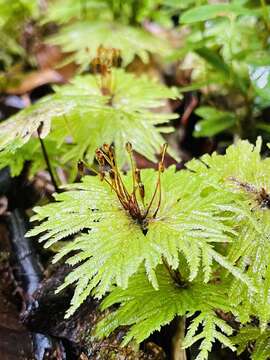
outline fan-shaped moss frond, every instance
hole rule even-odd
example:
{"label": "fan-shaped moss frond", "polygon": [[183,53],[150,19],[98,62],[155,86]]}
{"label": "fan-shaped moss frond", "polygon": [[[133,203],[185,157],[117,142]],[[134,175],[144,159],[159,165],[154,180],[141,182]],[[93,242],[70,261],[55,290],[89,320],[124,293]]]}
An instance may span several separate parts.
{"label": "fan-shaped moss frond", "polygon": [[[183,344],[185,347],[189,347],[196,342],[201,340],[201,343],[199,347],[199,353],[195,359],[196,360],[207,360],[208,356],[212,349],[213,343],[217,340],[224,346],[229,348],[234,351],[236,350],[232,342],[228,337],[228,336],[233,334],[233,329],[224,320],[219,318],[214,311],[202,311],[200,315],[199,315],[194,319],[189,327]],[[202,326],[202,330],[199,334],[197,332],[200,325]]]}
{"label": "fan-shaped moss frond", "polygon": [[[269,296],[270,277],[269,264],[270,249],[269,242],[270,221],[269,190],[269,159],[260,159],[260,141],[254,146],[243,140],[227,149],[226,155],[208,155],[199,160],[194,160],[187,164],[188,170],[175,171],[174,166],[164,170],[164,146],[158,172],[151,170],[139,170],[134,167],[131,144],[127,144],[127,151],[131,157],[132,171],[122,176],[116,164],[115,156],[112,146],[106,145],[96,151],[99,166],[100,178],[96,176],[85,176],[82,183],[67,186],[66,192],[56,195],[56,202],[36,209],[36,214],[33,218],[41,223],[28,234],[39,238],[48,246],[71,235],[77,235],[56,254],[55,261],[65,256],[74,269],[67,277],[60,290],[70,284],[75,283],[75,290],[68,316],[76,310],[89,294],[99,297],[109,293],[103,304],[104,308],[119,303],[120,308],[102,321],[97,330],[99,335],[106,335],[119,326],[128,325],[131,329],[124,342],[129,342],[132,338],[140,342],[162,326],[173,320],[175,316],[191,316],[191,323],[185,339],[185,347],[201,340],[198,359],[206,359],[215,340],[234,350],[234,346],[228,337],[233,332],[225,320],[218,317],[219,311],[232,314],[234,321],[240,321],[244,325],[256,317],[259,321],[261,336],[256,344],[255,359],[267,359],[261,344],[268,346],[268,325],[270,317]],[[240,340],[234,341],[240,346]]]}
{"label": "fan-shaped moss frond", "polygon": [[122,0],[113,1],[109,0],[57,0],[48,4],[48,8],[43,21],[48,22],[67,23],[74,19],[79,20],[94,20],[98,18],[100,20],[116,20],[120,23],[131,24],[131,25],[140,24],[144,21],[148,21],[153,20],[160,24],[164,24],[168,26],[172,26],[172,22],[171,17],[174,13],[176,9],[184,8],[186,4],[176,4],[172,1],[155,0],[150,1]]}
{"label": "fan-shaped moss frond", "polygon": [[73,53],[67,61],[74,61],[80,65],[83,70],[88,67],[91,59],[95,56],[97,49],[101,46],[120,49],[121,51],[124,66],[132,62],[136,55],[144,62],[148,62],[149,58],[149,54],[155,54],[160,56],[164,56],[170,53],[171,47],[166,39],[155,35],[146,30],[142,24],[145,21],[157,20],[167,25],[171,23],[169,8],[165,6],[166,10],[162,8],[162,1],[148,2],[128,1],[109,2],[111,1],[78,1],[69,1],[68,7],[66,1],[57,1],[51,4],[44,19],[45,22],[56,21],[59,23],[66,23],[59,32],[48,39],[49,43],[60,46],[66,53]]}
{"label": "fan-shaped moss frond", "polygon": [[22,169],[25,161],[31,161],[31,175],[42,169],[47,168],[40,148],[40,143],[38,137],[38,133],[41,139],[46,138],[45,143],[47,152],[50,158],[52,166],[59,165],[63,156],[69,149],[66,144],[50,138],[49,134],[51,129],[51,120],[63,116],[67,113],[72,113],[75,104],[70,97],[69,101],[63,100],[59,100],[56,96],[44,98],[42,101],[27,108],[0,124],[0,169],[6,166],[10,167],[12,176],[18,175]]}
{"label": "fan-shaped moss frond", "polygon": [[215,153],[210,156],[207,154],[203,156],[200,161],[194,160],[190,161],[187,165],[189,169],[199,174],[202,173],[206,176],[210,175],[209,178],[222,182],[231,188],[237,189],[237,185],[232,186],[231,178],[235,178],[239,181],[251,183],[259,188],[261,186],[267,186],[267,181],[270,181],[265,174],[265,165],[269,163],[268,159],[263,161],[260,156],[261,146],[261,139],[259,138],[255,146],[247,141],[239,141],[238,143],[227,148],[225,156]]}
{"label": "fan-shaped moss frond", "polygon": [[74,61],[81,66],[82,70],[88,67],[91,59],[95,56],[96,52],[100,45],[107,47],[113,47],[121,50],[124,66],[132,62],[136,54],[146,64],[149,60],[149,53],[156,54],[160,56],[169,55],[171,48],[166,39],[158,38],[143,28],[130,26],[114,22],[102,21],[86,21],[68,25],[61,29],[59,33],[53,36],[48,40],[50,44],[57,45],[61,47],[66,53],[73,53],[69,58],[69,62]]}
{"label": "fan-shaped moss frond", "polygon": [[41,138],[45,138],[51,130],[51,120],[54,118],[61,117],[67,113],[71,112],[75,105],[71,98],[69,102],[48,97],[40,102],[33,105],[25,109],[4,122],[1,123],[0,128],[0,151],[14,151],[18,148],[27,143],[31,137],[38,137],[37,133],[38,129]]}
{"label": "fan-shaped moss frond", "polygon": [[249,326],[243,327],[240,331],[236,336],[231,339],[237,346],[237,353],[240,354],[250,345],[253,350],[251,356],[251,360],[265,360],[269,359],[270,355],[270,333],[269,329],[262,332],[258,327],[253,326]]}
{"label": "fan-shaped moss frond", "polygon": [[[211,277],[213,262],[217,263],[252,288],[252,283],[245,274],[235,267],[221,254],[214,249],[214,243],[222,243],[231,241],[234,231],[228,224],[231,218],[231,214],[221,214],[217,207],[227,201],[224,196],[211,190],[208,185],[188,172],[175,173],[175,168],[171,167],[161,175],[161,201],[154,197],[155,202],[158,206],[158,213],[154,210],[157,205],[151,206],[147,214],[147,233],[134,212],[127,213],[111,189],[110,185],[101,181],[98,177],[88,176],[83,179],[83,183],[67,186],[67,192],[56,195],[56,202],[34,210],[38,213],[32,218],[43,222],[28,234],[32,236],[41,234],[40,241],[46,241],[46,247],[72,234],[78,234],[75,240],[62,249],[56,257],[58,259],[71,252],[78,251],[76,255],[71,256],[68,261],[71,265],[79,264],[66,279],[63,288],[71,283],[76,282],[76,289],[69,314],[73,312],[92,291],[99,297],[103,296],[113,283],[122,288],[127,288],[129,278],[143,263],[149,279],[155,289],[159,287],[155,272],[156,267],[164,261],[172,269],[178,270],[179,264],[179,254],[182,253],[188,264],[189,271],[188,280],[191,281],[197,277],[200,268],[206,283]],[[141,179],[145,190],[144,205],[150,204],[157,185],[157,174],[149,169],[141,172]],[[127,187],[131,190],[132,173],[123,177]],[[133,190],[129,202],[137,190]],[[121,190],[119,195],[123,196],[125,191]],[[116,175],[118,170],[113,170]],[[85,231],[80,234],[81,229]]]}
{"label": "fan-shaped moss frond", "polygon": [[95,19],[98,15],[108,19],[112,17],[111,16],[110,9],[106,0],[89,0],[85,1],[75,0],[57,0],[49,4],[45,16],[42,20],[45,22],[55,22],[59,24],[66,23],[73,19],[81,19],[86,17],[90,19]]}
{"label": "fan-shaped moss frond", "polygon": [[259,317],[261,330],[265,330],[270,318],[269,294],[270,284],[270,271],[269,267],[270,249],[270,181],[269,177],[270,169],[270,165],[269,158],[261,159],[260,154],[261,141],[260,138],[255,146],[246,141],[242,141],[228,148],[225,157],[215,154],[211,157],[207,155],[202,158],[203,162],[193,161],[187,165],[191,169],[199,176],[207,177],[210,183],[220,187],[220,191],[232,193],[236,195],[234,203],[229,208],[223,207],[224,210],[237,206],[239,210],[236,228],[238,232],[236,240],[230,248],[228,255],[230,262],[238,265],[249,277],[254,279],[255,284],[258,289],[254,294],[249,288],[243,287],[241,283],[235,279],[231,284],[230,297],[231,301],[239,307],[239,315],[242,322],[249,322],[251,316]]}
{"label": "fan-shaped moss frond", "polygon": [[[123,150],[127,140],[132,141],[137,152],[142,153],[151,160],[155,161],[155,153],[159,152],[163,140],[159,132],[164,128],[156,128],[155,125],[166,123],[176,115],[169,113],[155,113],[150,110],[162,106],[166,98],[176,98],[178,94],[175,88],[169,88],[145,77],[136,78],[134,75],[127,73],[120,69],[114,69],[112,73],[107,95],[105,95],[102,80],[102,75],[94,75],[80,76],[74,79],[71,84],[60,87],[55,87],[55,94],[47,97],[41,101],[23,110],[0,125],[0,150],[3,154],[2,158],[5,159],[4,154],[13,153],[20,147],[28,142],[31,137],[37,137],[37,130],[39,130],[41,138],[47,138],[56,143],[59,148],[68,140],[69,147],[61,161],[66,162],[70,160],[77,161],[83,158],[92,163],[94,156],[95,149],[105,142],[110,142],[115,144],[118,150],[118,161],[122,164],[127,160]],[[171,130],[167,127],[164,131]]]}
{"label": "fan-shaped moss frond", "polygon": [[[188,312],[189,316],[200,313],[200,314],[194,318],[188,330],[185,340],[185,346],[189,347],[195,342],[201,340],[200,353],[196,359],[207,359],[208,353],[211,351],[212,343],[217,339],[226,346],[234,349],[233,345],[226,335],[232,335],[232,328],[216,315],[215,309],[221,309],[226,312],[233,310],[227,303],[226,292],[226,288],[211,284],[204,284],[195,282],[192,284],[188,284],[186,288],[180,288],[173,281],[169,274],[163,266],[159,266],[157,272],[157,277],[159,285],[159,289],[155,290],[149,283],[146,275],[143,270],[132,277],[126,290],[115,288],[102,304],[103,309],[116,304],[120,304],[120,307],[99,323],[96,332],[98,336],[106,336],[118,327],[127,325],[131,326],[130,330],[124,340],[125,345],[134,338],[137,342],[141,342],[156,330],[159,330],[161,326],[169,323],[177,316],[185,316]],[[204,325],[202,331],[197,330],[200,324]]]}

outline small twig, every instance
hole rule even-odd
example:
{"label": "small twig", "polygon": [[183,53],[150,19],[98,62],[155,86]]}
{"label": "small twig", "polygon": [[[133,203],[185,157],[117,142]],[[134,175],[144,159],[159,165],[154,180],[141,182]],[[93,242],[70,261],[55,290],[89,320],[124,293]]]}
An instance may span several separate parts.
{"label": "small twig", "polygon": [[43,140],[40,136],[40,132],[39,130],[37,131],[43,155],[47,168],[48,171],[50,175],[52,183],[54,187],[56,192],[59,192],[59,189],[57,183],[53,174],[52,168],[50,163],[49,156],[48,156],[46,148]]}
{"label": "small twig", "polygon": [[187,126],[188,124],[189,119],[191,114],[198,104],[199,101],[198,100],[197,96],[196,96],[193,94],[191,94],[191,98],[186,107],[185,108],[184,112],[181,118],[181,121],[182,125]]}

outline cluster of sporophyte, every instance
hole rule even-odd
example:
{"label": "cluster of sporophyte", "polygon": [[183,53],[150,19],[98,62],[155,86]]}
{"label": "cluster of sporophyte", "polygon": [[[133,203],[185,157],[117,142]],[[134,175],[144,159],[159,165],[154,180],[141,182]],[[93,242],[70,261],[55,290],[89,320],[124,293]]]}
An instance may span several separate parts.
{"label": "cluster of sporophyte", "polygon": [[[100,89],[102,95],[107,96],[113,96],[114,90],[113,78],[112,73],[112,69],[121,67],[122,60],[121,55],[121,50],[114,48],[106,48],[100,45],[97,50],[97,55],[91,62],[91,69],[94,74],[100,74],[100,77],[96,77],[98,86]],[[112,105],[109,101],[108,105]]]}
{"label": "cluster of sporophyte", "polygon": [[234,350],[239,341],[230,339],[234,329],[218,315],[231,313],[245,331],[252,315],[259,319],[261,330],[266,329],[270,312],[266,295],[269,290],[269,256],[270,252],[269,237],[269,211],[264,209],[269,209],[269,159],[260,159],[260,141],[254,146],[244,141],[228,148],[226,155],[206,155],[200,160],[193,160],[186,164],[186,169],[179,171],[174,166],[164,169],[164,159],[167,146],[163,144],[157,173],[152,169],[139,170],[136,166],[131,144],[126,142],[126,151],[130,160],[130,171],[122,172],[114,147],[106,144],[96,150],[96,158],[99,166],[96,176],[83,176],[80,182],[65,186],[66,191],[55,195],[55,202],[34,209],[35,214],[32,219],[40,223],[29,232],[28,236],[37,236],[49,247],[61,240],[66,240],[53,261],[63,258],[73,268],[57,291],[74,283],[75,289],[66,317],[71,316],[90,295],[103,300],[102,309],[118,303],[116,310],[102,321],[97,329],[98,336],[107,336],[119,326],[126,326],[130,329],[124,341],[125,345],[133,339],[138,343],[148,338],[150,334],[177,317],[192,317],[183,346],[189,347],[201,338],[200,353],[196,359],[206,360],[215,340]]}
{"label": "cluster of sporophyte", "polygon": [[133,151],[131,143],[129,141],[126,145],[126,150],[130,158],[132,177],[132,190],[128,189],[123,180],[121,175],[121,171],[118,167],[114,149],[112,145],[105,144],[100,148],[96,150],[96,158],[98,162],[100,179],[106,181],[106,182],[116,194],[122,206],[129,214],[140,226],[144,234],[147,233],[149,221],[155,219],[160,208],[161,202],[161,175],[164,171],[164,158],[168,144],[163,145],[161,153],[161,159],[158,165],[158,172],[156,185],[152,196],[148,204],[145,203],[145,187],[141,179],[141,171],[136,166],[133,155]]}
{"label": "cluster of sporophyte", "polygon": [[[119,49],[99,46],[96,55],[92,61],[88,60],[90,65],[91,73],[74,77],[69,84],[54,87],[55,94],[48,95],[36,103],[22,110],[4,122],[0,124],[0,168],[9,165],[13,177],[18,175],[22,169],[24,161],[30,161],[32,172],[49,167],[40,154],[40,146],[37,132],[43,143],[42,147],[46,149],[53,171],[56,166],[75,169],[77,160],[81,158],[90,163],[94,160],[95,149],[105,142],[114,144],[119,163],[121,167],[129,158],[124,150],[126,142],[135,139],[133,146],[135,151],[142,154],[151,161],[155,161],[155,157],[164,141],[161,133],[171,132],[173,128],[169,124],[170,120],[179,116],[170,112],[158,112],[152,110],[162,107],[166,104],[167,99],[175,99],[179,97],[178,91],[175,87],[169,88],[145,76],[138,77],[120,67],[122,60],[122,54]],[[168,154],[178,160],[177,154],[168,146]],[[68,170],[71,180],[74,174]],[[32,148],[38,151],[33,152]]]}

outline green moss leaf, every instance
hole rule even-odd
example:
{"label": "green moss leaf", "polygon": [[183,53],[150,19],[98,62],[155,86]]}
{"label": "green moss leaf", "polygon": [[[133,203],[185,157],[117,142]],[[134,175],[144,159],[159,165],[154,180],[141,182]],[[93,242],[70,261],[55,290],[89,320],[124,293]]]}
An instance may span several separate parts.
{"label": "green moss leaf", "polygon": [[108,48],[116,48],[120,50],[123,60],[123,65],[125,66],[131,63],[136,55],[146,64],[149,60],[149,53],[157,54],[160,56],[166,56],[170,54],[171,49],[166,39],[158,38],[143,28],[130,26],[110,21],[84,21],[65,26],[59,33],[48,39],[49,44],[60,46],[65,53],[75,53],[68,57],[68,62],[74,61],[81,66],[81,70],[85,69],[89,66],[90,62],[96,55],[97,50],[101,45]]}
{"label": "green moss leaf", "polygon": [[240,5],[234,4],[211,4],[207,5],[198,6],[189,10],[185,12],[181,18],[181,23],[186,24],[197,22],[204,21],[218,17],[229,16],[232,14],[237,15],[250,15],[254,14],[254,10],[246,8]]}
{"label": "green moss leaf", "polygon": [[[200,283],[189,284],[186,288],[180,288],[173,282],[169,274],[163,266],[159,266],[157,270],[157,276],[159,284],[159,290],[154,290],[147,280],[146,274],[142,270],[131,278],[129,284],[128,289],[122,290],[118,288],[113,290],[110,295],[106,297],[102,304],[103,309],[116,304],[120,304],[120,307],[107,318],[101,321],[98,325],[96,332],[98,336],[106,336],[119,326],[123,326],[127,325],[131,326],[130,330],[124,340],[125,345],[134,338],[137,342],[141,342],[156,330],[160,330],[160,327],[171,322],[177,316],[183,316],[188,313],[191,316],[198,312],[202,313],[194,318],[189,328],[184,342],[185,347],[189,347],[195,342],[203,339],[200,347],[201,351],[197,359],[207,359],[208,352],[211,350],[212,343],[217,339],[234,350],[233,345],[226,335],[232,335],[232,328],[224,321],[218,318],[213,309],[218,308],[228,312],[230,308],[226,303],[226,291],[220,287],[212,284],[203,285]],[[199,332],[198,327],[201,322],[203,326],[203,330]]]}
{"label": "green moss leaf", "polygon": [[[95,75],[80,76],[72,80],[71,84],[55,88],[56,93],[43,99],[39,102],[23,110],[0,125],[0,151],[2,151],[2,160],[9,153],[15,153],[33,137],[37,137],[37,130],[40,129],[40,136],[56,143],[59,148],[68,143],[65,155],[60,159],[64,163],[71,161],[77,161],[83,158],[92,163],[94,156],[95,149],[105,142],[114,143],[116,147],[119,162],[122,166],[126,160],[126,154],[123,150],[127,140],[131,141],[136,151],[144,155],[150,160],[155,161],[155,154],[159,153],[161,145],[164,141],[155,125],[165,124],[177,116],[170,113],[155,113],[151,111],[163,105],[167,98],[178,98],[178,91],[174,88],[168,88],[146,77],[138,78],[120,69],[113,71],[113,92],[111,97],[102,95],[100,87],[100,77]],[[177,158],[174,152],[170,150],[170,154]]]}
{"label": "green moss leaf", "polygon": [[[183,255],[187,262],[189,271],[188,280],[192,281],[198,276],[200,268],[204,273],[204,283],[210,280],[214,263],[218,264],[242,282],[252,288],[252,283],[246,275],[232,264],[214,248],[215,244],[230,242],[235,232],[226,222],[230,220],[231,215],[221,214],[218,205],[223,205],[230,200],[210,189],[208,183],[186,171],[175,173],[175,168],[171,167],[162,174],[162,203],[156,219],[149,220],[148,229],[146,235],[140,226],[121,206],[115,195],[107,184],[100,181],[98,177],[89,176],[84,178],[82,183],[68,186],[66,192],[56,195],[56,202],[40,208],[35,208],[36,214],[32,220],[44,221],[30,232],[29,236],[40,236],[40,241],[46,241],[47,247],[72,234],[78,234],[75,240],[62,249],[56,256],[55,261],[66,255],[71,256],[68,261],[72,265],[79,264],[67,277],[63,287],[75,282],[77,290],[72,301],[72,307],[68,314],[74,312],[84,299],[93,290],[95,295],[100,297],[110,290],[111,285],[115,284],[122,288],[126,288],[130,277],[138,271],[139,267],[143,265],[153,288],[158,289],[159,285],[155,272],[156,267],[165,260],[172,269],[177,269],[179,265],[179,254]],[[145,204],[149,203],[156,184],[156,173],[151,170],[143,170],[142,177],[146,193]],[[129,173],[123,180],[130,186],[132,178]],[[70,254],[75,251],[79,252],[74,255]],[[201,269],[201,257],[203,264]]]}

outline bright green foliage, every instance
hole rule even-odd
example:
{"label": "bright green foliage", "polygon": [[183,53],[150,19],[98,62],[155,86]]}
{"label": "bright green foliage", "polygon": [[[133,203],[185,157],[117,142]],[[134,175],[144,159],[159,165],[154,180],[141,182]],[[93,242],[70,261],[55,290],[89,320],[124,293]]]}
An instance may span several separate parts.
{"label": "bright green foliage", "polygon": [[195,113],[203,119],[196,123],[195,129],[194,136],[198,137],[203,136],[212,136],[222,131],[232,127],[237,124],[237,119],[235,115],[231,112],[225,111],[221,111],[212,107],[208,106],[202,106],[196,109]]}
{"label": "bright green foliage", "polygon": [[270,330],[267,330],[263,332],[258,328],[254,326],[247,326],[242,328],[238,334],[231,340],[238,344],[237,354],[241,354],[246,348],[248,344],[252,350],[251,359],[254,360],[264,360],[269,359],[270,355]]}
{"label": "bright green foliage", "polygon": [[[39,128],[41,139],[45,138],[49,133],[51,125],[51,119],[71,112],[74,107],[74,102],[65,103],[65,101],[49,97],[36,104],[23,110],[14,116],[0,124],[0,169],[9,165],[12,176],[19,175],[25,160],[31,161],[32,165],[31,171],[33,175],[37,171],[45,168],[44,159],[43,160],[38,138],[37,131]],[[45,146],[51,161],[55,165],[60,163],[61,157],[68,150],[64,144],[59,148],[54,140],[46,139]]]}
{"label": "bright green foliage", "polygon": [[[188,167],[193,170],[206,176],[210,179],[215,179],[215,182],[221,184],[224,192],[224,185],[231,191],[241,194],[241,197],[238,202],[241,207],[241,216],[239,212],[238,222],[239,234],[234,244],[231,248],[228,255],[229,259],[243,269],[250,278],[253,278],[258,290],[254,293],[243,287],[239,281],[235,280],[231,283],[230,296],[231,304],[240,308],[239,319],[244,323],[250,321],[250,315],[256,316],[259,319],[261,336],[261,341],[265,342],[268,335],[268,325],[270,318],[270,306],[269,302],[270,280],[270,271],[269,267],[270,247],[269,237],[270,231],[270,212],[268,207],[263,208],[263,199],[260,194],[263,188],[269,194],[270,184],[269,174],[270,172],[270,165],[269,158],[262,160],[260,156],[261,141],[258,141],[256,147],[244,141],[237,146],[232,146],[228,148],[226,156],[214,155],[211,157],[206,155],[202,158],[204,163],[195,161],[190,162]],[[256,350],[253,355],[255,359],[268,359],[265,353]],[[251,186],[251,191],[235,182],[228,179],[233,177],[247,186]],[[260,349],[262,345],[257,345]],[[207,164],[208,168],[203,164]]]}
{"label": "bright green foliage", "polygon": [[113,47],[121,50],[124,66],[129,64],[133,60],[136,54],[146,64],[149,60],[149,53],[157,53],[162,56],[168,54],[170,49],[166,41],[156,37],[142,28],[133,27],[117,23],[103,21],[81,22],[69,25],[63,28],[60,33],[55,35],[49,39],[49,43],[60,46],[64,52],[71,52],[75,54],[69,56],[67,61],[74,61],[81,66],[81,71],[88,67],[91,60],[95,55],[97,50],[100,45],[107,47]]}
{"label": "bright green foliage", "polygon": [[[128,325],[132,325],[130,330],[124,340],[125,345],[134,337],[138,343],[147,338],[154,330],[159,330],[161,326],[167,324],[173,320],[176,315],[183,316],[188,312],[189,316],[197,315],[193,320],[188,330],[185,340],[185,346],[188,347],[198,340],[205,339],[201,345],[202,351],[197,360],[207,359],[207,355],[210,350],[215,339],[217,339],[226,346],[234,349],[232,344],[228,338],[222,334],[231,335],[233,329],[216,315],[214,309],[219,308],[226,312],[232,309],[228,304],[226,298],[226,289],[214,284],[205,284],[196,281],[185,288],[178,287],[172,280],[169,274],[163,266],[158,266],[157,275],[159,285],[159,289],[155,290],[147,280],[146,274],[142,271],[132,277],[127,290],[116,288],[112,292],[103,302],[102,307],[104,309],[114,304],[121,303],[120,308],[101,321],[97,328],[97,334],[100,336],[106,336],[119,326]],[[203,331],[196,335],[200,323],[203,323]]]}
{"label": "bright green foliage", "polygon": [[[191,76],[191,84],[181,90],[186,91],[194,89],[200,89],[202,96],[200,100],[202,107],[198,109],[198,113],[203,112],[202,119],[195,131],[195,136],[212,136],[225,130],[232,134],[236,132],[242,137],[254,138],[257,132],[256,127],[265,132],[269,132],[268,126],[262,122],[262,112],[269,104],[270,99],[269,84],[269,52],[268,39],[270,22],[269,10],[263,6],[263,1],[254,4],[246,1],[230,1],[229,3],[207,4],[195,7],[191,7],[180,16],[180,30],[189,29],[186,36],[183,47],[176,51],[176,58],[183,60],[181,67],[193,70]],[[205,110],[212,106],[211,112],[205,116]]]}
{"label": "bright green foliage", "polygon": [[198,22],[201,22],[215,18],[227,16],[227,17],[241,15],[252,15],[252,10],[244,7],[242,4],[235,4],[231,3],[231,4],[225,3],[227,4],[218,4],[204,5],[198,6],[187,11],[185,13],[181,18],[181,22],[186,24]]}
{"label": "bright green foliage", "polygon": [[[11,175],[12,177],[20,175],[21,172],[26,161],[27,162],[31,162],[28,175],[30,177],[34,175],[39,171],[46,168],[47,164],[45,162],[41,149],[39,140],[32,138],[24,145],[17,151],[7,151],[0,153],[0,169],[8,165],[10,169]],[[44,142],[49,159],[54,172],[54,171],[61,162],[61,159],[68,150],[68,145],[63,145],[59,148],[55,142],[49,140],[45,140]]]}
{"label": "bright green foliage", "polygon": [[12,65],[13,61],[13,56],[19,55],[22,56],[24,55],[24,51],[20,43],[23,29],[23,25],[29,20],[37,15],[38,6],[38,2],[34,0],[14,0],[10,1],[2,0],[0,2],[0,63],[6,67]]}
{"label": "bright green foliage", "polygon": [[[171,131],[170,127],[162,127],[156,128],[155,125],[167,123],[171,119],[176,117],[172,113],[155,113],[150,110],[163,106],[166,98],[176,98],[178,94],[175,88],[168,88],[144,76],[139,78],[120,69],[114,69],[112,76],[112,94],[107,96],[102,94],[100,75],[90,75],[80,76],[71,81],[71,84],[55,88],[55,94],[44,98],[37,103],[23,110],[0,125],[0,167],[10,165],[13,173],[17,174],[18,170],[14,170],[18,159],[14,155],[20,153],[20,157],[25,158],[30,155],[25,146],[31,137],[37,138],[37,130],[39,129],[41,138],[49,139],[55,150],[54,157],[65,163],[70,160],[75,162],[83,158],[92,163],[95,149],[105,142],[114,142],[119,154],[118,158],[121,165],[127,160],[122,150],[127,139],[132,141],[137,152],[142,153],[150,160],[155,161],[155,153],[158,153],[161,145],[164,141],[159,132],[166,132]],[[62,147],[68,140],[65,150],[65,155],[61,156],[64,152]],[[33,157],[29,159],[35,162],[36,158],[33,152]],[[32,139],[37,143],[39,139]]]}
{"label": "bright green foliage", "polygon": [[169,5],[163,9],[158,9],[161,2],[156,0],[139,2],[136,0],[123,1],[91,0],[73,0],[68,2],[66,1],[56,1],[52,3],[45,18],[45,22],[52,21],[56,21],[62,23],[67,23],[71,18],[73,22],[68,24],[61,29],[59,33],[53,36],[49,39],[49,43],[61,46],[64,51],[75,53],[67,60],[74,61],[81,65],[83,69],[87,68],[91,59],[95,56],[96,52],[100,45],[111,48],[113,47],[121,50],[122,57],[124,65],[128,64],[133,60],[136,54],[144,62],[148,62],[149,58],[149,53],[154,53],[161,56],[169,53],[170,49],[166,40],[152,34],[140,25],[145,20],[154,20],[166,25],[170,25],[170,14],[172,13]]}
{"label": "bright green foliage", "polygon": [[[270,319],[269,293],[270,281],[269,261],[270,255],[269,235],[270,231],[269,190],[270,160],[260,158],[260,138],[255,146],[244,140],[228,148],[225,155],[204,155],[201,160],[193,160],[187,164],[188,170],[176,172],[172,166],[161,175],[162,202],[157,217],[149,219],[147,234],[143,233],[139,224],[123,209],[108,184],[102,182],[96,177],[85,177],[82,183],[68,186],[67,192],[56,195],[56,203],[34,209],[37,213],[32,219],[42,221],[29,235],[40,235],[40,241],[45,241],[48,246],[72,234],[78,236],[61,249],[55,261],[69,254],[67,262],[77,266],[67,277],[61,289],[72,283],[76,284],[72,305],[67,315],[72,314],[90,293],[99,298],[110,292],[103,302],[103,309],[115,304],[120,304],[119,308],[100,323],[97,329],[98,336],[106,336],[119,326],[130,325],[130,330],[123,343],[127,343],[132,339],[141,342],[153,332],[173,320],[175,316],[186,316],[192,319],[183,345],[187,347],[200,340],[198,360],[206,360],[215,340],[234,350],[236,344],[241,352],[245,345],[240,335],[246,331],[251,340],[256,338],[248,333],[249,325],[243,327],[239,335],[231,340],[232,328],[219,317],[217,310],[234,315],[236,320],[246,325],[254,318],[258,318],[260,327],[254,329],[260,334],[253,355],[254,360],[266,360],[268,352],[268,323]],[[149,203],[156,181],[155,171],[146,170],[141,173],[147,196],[144,202]],[[132,181],[131,175],[127,174],[124,179],[130,189]],[[181,276],[180,284],[172,274],[178,270]]]}
{"label": "bright green foliage", "polygon": [[[82,251],[68,260],[72,264],[86,260],[67,277],[64,287],[73,282],[77,282],[77,288],[72,303],[71,313],[77,308],[94,287],[97,297],[103,296],[113,283],[122,288],[127,288],[129,277],[134,274],[143,262],[149,279],[155,289],[159,287],[155,272],[156,266],[161,263],[163,257],[173,269],[177,269],[179,265],[179,251],[183,254],[187,262],[189,270],[188,277],[190,281],[196,278],[202,264],[203,282],[209,282],[214,260],[246,284],[253,286],[248,278],[226,260],[222,255],[215,251],[212,244],[230,241],[232,231],[229,226],[225,225],[225,220],[231,218],[218,215],[216,210],[217,204],[224,204],[224,197],[211,193],[207,196],[200,196],[206,185],[200,184],[187,173],[175,173],[173,166],[162,175],[162,195],[163,199],[158,218],[149,223],[148,233],[144,235],[139,225],[130,218],[122,208],[107,184],[101,183],[98,177],[85,177],[83,183],[68,186],[71,191],[56,195],[57,202],[40,208],[36,208],[37,215],[32,218],[36,220],[47,220],[30,232],[30,236],[45,233],[40,237],[40,241],[46,241],[47,247],[71,234],[75,234],[84,229],[89,230],[88,234],[82,234],[62,249],[56,257],[57,260],[75,249]],[[147,194],[151,195],[154,190],[156,179],[155,172],[146,169],[142,174],[142,178]],[[105,230],[109,229],[110,237]],[[150,202],[150,197],[145,202]]]}
{"label": "bright green foliage", "polygon": [[58,101],[52,101],[52,98],[48,97],[40,102],[33,105],[25,109],[1,124],[0,138],[1,150],[5,149],[8,153],[16,150],[28,142],[32,136],[36,134],[38,129],[40,129],[40,136],[42,139],[46,137],[50,131],[51,125],[51,119],[63,116],[74,108],[74,103],[66,103],[62,100]]}
{"label": "bright green foliage", "polygon": [[[189,347],[197,341],[202,339],[199,349],[200,350],[199,354],[196,358],[196,360],[204,360],[208,359],[208,353],[211,351],[213,343],[217,340],[223,345],[229,348],[234,351],[235,350],[232,341],[227,337],[233,333],[233,329],[223,320],[219,318],[213,310],[212,311],[208,311],[204,311],[194,319],[188,329],[188,331],[184,341],[184,346],[185,348]],[[210,291],[215,289],[206,289],[208,294],[213,297],[210,302],[211,306],[216,307],[221,307],[220,303],[215,304],[213,300],[217,296],[215,292],[213,295]],[[202,325],[203,329],[199,334],[195,335],[198,329],[199,325]],[[200,304],[200,309],[204,307]]]}
{"label": "bright green foliage", "polygon": [[[105,19],[114,19],[124,23],[139,24],[146,20],[151,20],[164,25],[170,26],[172,25],[170,17],[179,9],[183,8],[183,4],[175,4],[175,0],[144,0],[139,2],[136,0],[85,0],[81,1],[75,0],[58,0],[50,4],[45,20],[49,22],[66,23],[75,18],[78,19],[94,19],[98,16]],[[193,1],[188,0],[183,2],[189,3]]]}

